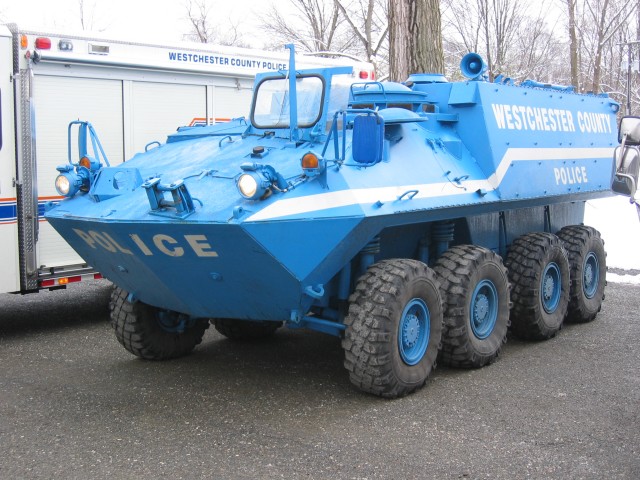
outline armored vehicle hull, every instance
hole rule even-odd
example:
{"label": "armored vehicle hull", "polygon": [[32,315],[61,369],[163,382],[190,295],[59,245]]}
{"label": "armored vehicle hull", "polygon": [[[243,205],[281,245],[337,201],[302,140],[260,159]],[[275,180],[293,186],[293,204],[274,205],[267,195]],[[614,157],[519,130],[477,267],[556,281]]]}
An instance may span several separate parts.
{"label": "armored vehicle hull", "polygon": [[80,152],[85,161],[59,168],[63,193],[70,197],[49,209],[46,217],[82,257],[117,285],[111,312],[119,341],[130,351],[144,358],[164,358],[188,353],[199,341],[209,318],[222,333],[234,339],[270,335],[281,325],[311,328],[341,337],[352,382],[365,391],[388,397],[403,395],[423,386],[438,356],[451,365],[477,368],[497,358],[510,322],[515,333],[528,339],[554,336],[566,318],[585,322],[594,319],[604,296],[605,253],[598,232],[582,225],[584,200],[611,194],[618,105],[606,96],[578,95],[566,89],[535,84],[488,83],[480,73],[469,81],[452,83],[433,75],[413,75],[406,84],[356,83],[346,68],[313,71],[267,73],[257,76],[251,117],[208,127],[182,128],[159,145],[114,168],[86,153],[87,134],[81,131]]}

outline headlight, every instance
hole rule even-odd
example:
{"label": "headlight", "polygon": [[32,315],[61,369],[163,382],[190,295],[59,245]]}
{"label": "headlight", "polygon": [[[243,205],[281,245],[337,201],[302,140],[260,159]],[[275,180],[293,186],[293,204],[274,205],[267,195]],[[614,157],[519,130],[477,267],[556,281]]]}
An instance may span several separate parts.
{"label": "headlight", "polygon": [[58,175],[55,181],[55,187],[58,193],[63,196],[67,196],[71,188],[71,184],[68,178],[65,174],[60,174],[62,175]]}
{"label": "headlight", "polygon": [[69,170],[65,171],[62,167],[57,169],[61,172],[56,178],[55,183],[55,188],[60,195],[68,197],[72,197],[79,191],[88,191],[90,186],[90,172],[86,169],[82,167],[79,167],[77,173]]}
{"label": "headlight", "polygon": [[240,193],[245,199],[255,200],[264,196],[271,184],[271,182],[258,172],[253,171],[251,172],[243,173],[238,177],[237,186]]}

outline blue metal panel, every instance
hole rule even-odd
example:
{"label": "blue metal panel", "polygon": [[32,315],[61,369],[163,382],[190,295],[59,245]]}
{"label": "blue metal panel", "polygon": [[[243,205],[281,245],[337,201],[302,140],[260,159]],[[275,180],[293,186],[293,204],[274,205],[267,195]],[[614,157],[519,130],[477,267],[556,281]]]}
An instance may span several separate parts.
{"label": "blue metal panel", "polygon": [[[280,222],[276,223],[266,222],[247,223],[242,226],[268,253],[279,260],[296,279],[303,282],[310,276],[312,272],[339,248],[341,243],[348,237],[363,217],[347,217],[311,221],[305,220]],[[340,262],[336,262],[328,277],[325,273],[322,278],[317,278],[313,281],[328,281],[341,268],[348,259],[344,259]]]}
{"label": "blue metal panel", "polygon": [[93,266],[113,282],[129,291],[138,299],[146,303],[200,317],[219,318],[248,318],[268,320],[284,320],[289,318],[291,310],[298,307],[300,296],[299,284],[279,261],[265,251],[238,225],[192,225],[163,223],[151,224],[136,223],[132,224],[62,220],[51,216],[49,220],[83,258],[90,258]]}

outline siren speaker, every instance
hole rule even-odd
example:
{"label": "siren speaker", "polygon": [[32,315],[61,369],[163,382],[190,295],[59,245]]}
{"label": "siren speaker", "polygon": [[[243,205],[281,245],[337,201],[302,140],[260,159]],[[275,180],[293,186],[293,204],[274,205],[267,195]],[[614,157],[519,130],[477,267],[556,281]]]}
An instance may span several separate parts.
{"label": "siren speaker", "polygon": [[461,73],[466,77],[471,79],[475,79],[481,76],[485,72],[487,67],[483,60],[481,56],[476,53],[471,52],[465,55],[462,59],[460,65]]}

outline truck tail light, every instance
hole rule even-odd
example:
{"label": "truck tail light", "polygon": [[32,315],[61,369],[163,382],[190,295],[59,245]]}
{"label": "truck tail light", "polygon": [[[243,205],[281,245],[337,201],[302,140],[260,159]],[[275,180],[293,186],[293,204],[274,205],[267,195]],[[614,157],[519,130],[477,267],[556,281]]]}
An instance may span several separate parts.
{"label": "truck tail light", "polygon": [[36,49],[43,50],[47,50],[51,49],[51,39],[46,37],[37,37],[35,41],[35,45]]}

